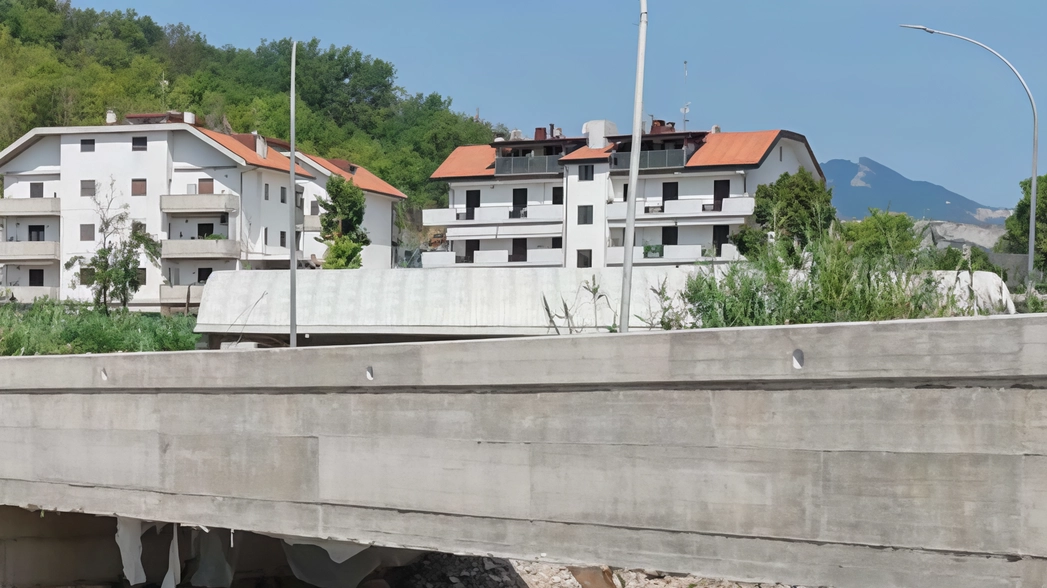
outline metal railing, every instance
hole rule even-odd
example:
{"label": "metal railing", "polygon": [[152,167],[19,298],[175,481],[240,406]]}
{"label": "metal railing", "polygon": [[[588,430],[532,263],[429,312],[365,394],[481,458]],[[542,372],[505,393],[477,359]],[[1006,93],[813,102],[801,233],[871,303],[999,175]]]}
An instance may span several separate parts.
{"label": "metal railing", "polygon": [[558,164],[562,154],[557,155],[506,157],[497,157],[495,163],[495,175],[536,174],[561,173],[563,168]]}
{"label": "metal railing", "polygon": [[[641,169],[664,168],[683,167],[686,162],[686,149],[672,149],[670,150],[641,151],[639,166]],[[613,154],[611,161],[611,169],[616,170],[629,168],[632,152],[623,152]]]}

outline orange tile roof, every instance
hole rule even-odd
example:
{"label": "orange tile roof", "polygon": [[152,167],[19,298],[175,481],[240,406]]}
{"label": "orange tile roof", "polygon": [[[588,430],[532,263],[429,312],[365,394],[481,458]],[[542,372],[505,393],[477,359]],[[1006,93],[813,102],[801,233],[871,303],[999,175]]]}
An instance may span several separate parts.
{"label": "orange tile roof", "polygon": [[494,176],[495,148],[489,145],[469,145],[456,148],[431,176],[431,179],[442,179]]}
{"label": "orange tile roof", "polygon": [[604,159],[608,157],[615,146],[613,143],[601,149],[596,149],[584,146],[561,158],[559,162],[584,161],[589,160]]}
{"label": "orange tile roof", "polygon": [[706,136],[704,142],[691,157],[685,167],[700,167],[742,165],[756,165],[760,163],[772,147],[783,131],[777,130],[768,131],[711,133]]}
{"label": "orange tile roof", "polygon": [[[406,195],[365,168],[354,164],[356,171],[353,175],[345,168],[350,164],[341,160],[331,160],[308,154],[303,154],[331,173],[337,174],[347,180],[352,181],[355,185],[363,190],[397,198],[407,198]],[[343,162],[345,166],[338,165]]]}
{"label": "orange tile roof", "polygon": [[[254,148],[249,147],[233,136],[203,128],[196,129],[246,161],[247,165],[256,166],[279,171],[289,172],[290,166],[290,159],[272,148],[267,149],[267,156],[263,159]],[[312,178],[311,174],[299,165],[296,165],[296,173],[302,176]]]}

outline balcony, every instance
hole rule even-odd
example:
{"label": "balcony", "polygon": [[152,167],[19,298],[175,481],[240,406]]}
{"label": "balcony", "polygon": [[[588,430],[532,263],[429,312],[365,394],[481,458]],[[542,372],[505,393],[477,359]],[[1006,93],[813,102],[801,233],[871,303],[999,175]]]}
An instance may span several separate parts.
{"label": "balcony", "polygon": [[194,240],[166,240],[162,241],[161,257],[165,259],[237,259],[240,254],[239,241],[228,239],[196,239]]}
{"label": "balcony", "polygon": [[58,299],[59,287],[16,286],[10,286],[6,287],[0,287],[0,289],[5,289],[10,291],[15,301],[23,303],[31,302],[37,299],[45,298]]}
{"label": "balcony", "polygon": [[[718,208],[712,197],[703,197],[664,201],[649,200],[637,203],[637,222],[657,225],[659,219],[672,220],[683,218],[703,219],[708,218],[710,224],[724,224],[725,220],[742,218],[754,214],[755,198],[738,195],[721,200]],[[615,202],[607,206],[607,219],[613,223],[624,222],[627,210],[625,202]]]}
{"label": "balcony", "polygon": [[[685,149],[672,149],[670,150],[640,151],[639,169],[677,168],[686,166],[687,154]],[[611,170],[629,170],[632,152],[621,152],[612,154],[611,165]]]}
{"label": "balcony", "polygon": [[[722,262],[735,261],[743,259],[734,245],[725,242],[721,247],[720,255],[716,256],[714,244],[698,245],[660,245],[634,246],[633,263],[637,265],[690,265],[700,261],[709,262]],[[624,247],[619,246],[607,248],[606,265],[611,266],[618,266],[623,265]]]}
{"label": "balcony", "polygon": [[303,219],[303,232],[320,232],[321,228],[320,215],[305,215]]}
{"label": "balcony", "polygon": [[431,209],[423,211],[423,226],[453,226],[461,222],[467,222],[471,224],[513,223],[520,222],[543,223],[563,223],[564,215],[563,205],[532,205],[525,207],[499,206],[484,206],[476,208],[459,208]]}
{"label": "balcony", "polygon": [[61,200],[57,198],[0,198],[0,217],[33,216],[60,216],[61,210]]}
{"label": "balcony", "polygon": [[0,243],[0,263],[35,262],[57,262],[60,258],[60,243],[55,241],[9,241]]}
{"label": "balcony", "polygon": [[563,263],[563,249],[542,248],[540,249],[528,249],[525,257],[518,258],[511,255],[508,250],[480,250],[474,252],[472,259],[464,257],[457,257],[455,251],[422,252],[422,268],[449,267],[561,267]]}
{"label": "balcony", "polygon": [[558,163],[563,154],[558,155],[507,157],[497,157],[495,163],[495,175],[554,174],[562,173],[562,166]]}
{"label": "balcony", "polygon": [[237,210],[238,196],[231,194],[181,194],[177,195],[161,195],[160,200],[161,211],[170,214],[214,214],[229,213]]}
{"label": "balcony", "polygon": [[185,305],[188,295],[189,305],[199,305],[204,287],[201,283],[200,285],[192,285],[160,286],[160,302],[164,305]]}

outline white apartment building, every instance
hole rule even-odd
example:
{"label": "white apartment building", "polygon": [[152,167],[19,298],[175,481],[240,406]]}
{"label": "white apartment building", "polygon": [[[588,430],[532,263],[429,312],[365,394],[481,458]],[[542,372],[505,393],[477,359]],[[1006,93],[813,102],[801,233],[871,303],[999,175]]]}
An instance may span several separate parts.
{"label": "white apartment building", "polygon": [[[805,136],[783,130],[751,132],[677,131],[674,124],[655,120],[636,151],[628,134],[620,135],[610,121],[591,121],[583,127],[583,137],[567,138],[555,127],[536,129],[534,138],[525,140],[517,130],[509,140],[497,140],[491,144],[458,147],[430,178],[449,183],[449,208],[423,211],[423,223],[429,227],[445,227],[449,250],[423,253],[423,267],[540,266],[577,268],[621,266],[624,259],[624,233],[627,205],[636,206],[634,263],[638,265],[687,265],[702,261],[732,261],[739,257],[728,237],[752,219],[756,187],[774,182],[783,172],[795,173],[802,167],[825,179]],[[641,161],[638,189],[631,191],[627,181],[630,159],[637,150]]]}
{"label": "white apartment building", "polygon": [[[373,244],[364,250],[364,268],[391,268],[393,202],[405,196],[362,168],[300,153],[296,173],[297,194],[288,195],[290,161],[285,143],[252,134],[224,134],[197,126],[191,113],[129,115],[121,125],[111,113],[107,126],[35,128],[0,153],[0,172],[4,179],[4,197],[0,202],[0,288],[10,289],[17,301],[28,301],[43,296],[60,299],[91,300],[90,287],[76,283],[78,268],[64,269],[65,262],[77,255],[91,257],[101,244],[96,198],[104,201],[112,193],[114,209],[126,206],[130,218],[162,243],[160,266],[141,259],[143,285],[130,304],[137,309],[152,310],[198,304],[202,286],[213,271],[289,268],[290,248],[295,244],[301,265],[310,266],[313,257],[322,262],[325,247],[313,239],[320,231],[315,196],[325,194],[327,176],[339,172],[364,189],[368,199],[364,222]],[[289,235],[290,207],[297,205],[297,229]]]}

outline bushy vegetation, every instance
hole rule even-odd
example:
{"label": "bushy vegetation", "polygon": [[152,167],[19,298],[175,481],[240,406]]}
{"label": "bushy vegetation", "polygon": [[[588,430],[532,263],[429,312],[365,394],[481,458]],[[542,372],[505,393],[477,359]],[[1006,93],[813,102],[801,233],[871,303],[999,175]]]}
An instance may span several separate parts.
{"label": "bushy vegetation", "polygon": [[321,231],[317,241],[326,244],[328,248],[324,260],[323,269],[358,269],[362,264],[362,249],[371,243],[366,230],[362,225],[366,207],[365,193],[352,182],[333,174],[325,185],[329,198],[318,197],[319,206],[323,211],[320,215]]}
{"label": "bushy vegetation", "polygon": [[0,355],[6,356],[189,350],[194,349],[199,338],[194,332],[195,317],[182,315],[168,316],[150,315],[121,309],[106,314],[85,303],[61,303],[49,300],[39,300],[28,306],[12,304],[0,305]]}
{"label": "bushy vegetation", "polygon": [[[290,40],[263,41],[256,50],[214,46],[184,25],[162,25],[132,10],[108,12],[74,8],[65,0],[0,0],[0,150],[35,126],[103,124],[106,110],[112,108],[119,114],[173,110],[196,112],[207,126],[217,131],[257,132],[287,140],[289,132]],[[298,46],[297,142],[300,149],[324,156],[348,159],[372,171],[406,193],[413,208],[446,204],[446,186],[427,181],[429,176],[456,145],[493,141],[494,127],[451,110],[451,100],[438,94],[412,94],[397,85],[394,65],[350,47],[324,46],[315,38]]]}
{"label": "bushy vegetation", "polygon": [[[995,250],[1005,253],[1027,254],[1029,245],[1029,226],[1031,203],[1031,179],[1026,179],[1021,182],[1022,197],[1015,207],[1014,213],[1005,220],[1006,233],[996,245]],[[1034,267],[1041,272],[1047,271],[1047,176],[1038,176],[1036,222],[1036,241]]]}

